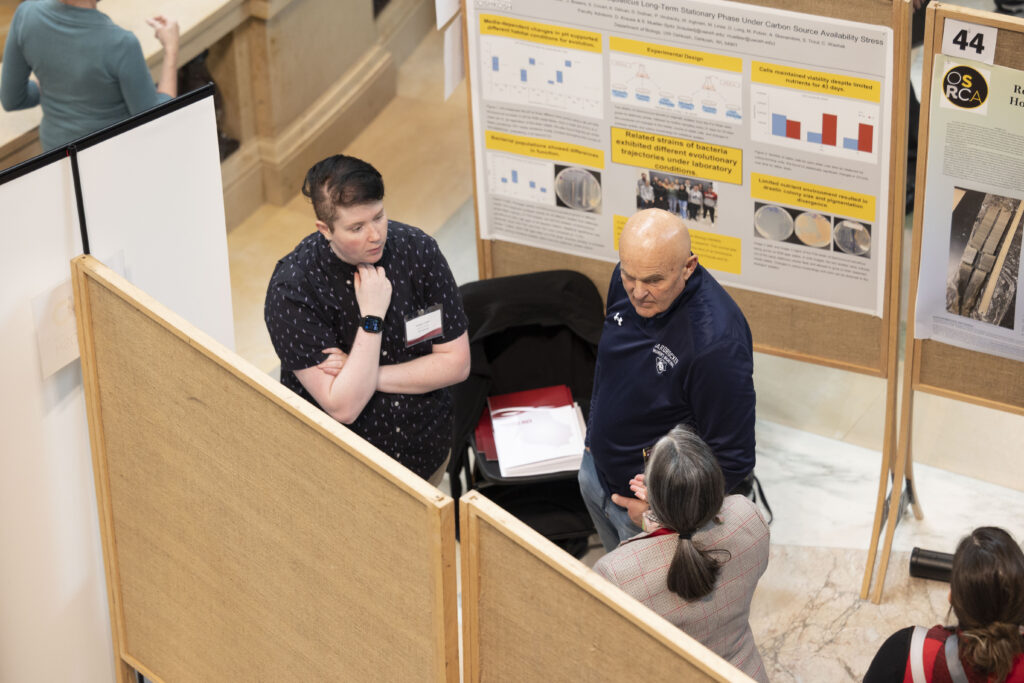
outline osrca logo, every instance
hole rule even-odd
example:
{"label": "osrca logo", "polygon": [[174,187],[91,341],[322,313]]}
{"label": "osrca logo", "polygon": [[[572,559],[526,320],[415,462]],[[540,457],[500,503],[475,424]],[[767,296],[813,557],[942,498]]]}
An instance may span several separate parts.
{"label": "osrca logo", "polygon": [[962,65],[954,67],[947,71],[943,80],[944,95],[955,106],[966,109],[974,109],[980,107],[986,102],[989,92],[987,81],[981,73],[971,67]]}

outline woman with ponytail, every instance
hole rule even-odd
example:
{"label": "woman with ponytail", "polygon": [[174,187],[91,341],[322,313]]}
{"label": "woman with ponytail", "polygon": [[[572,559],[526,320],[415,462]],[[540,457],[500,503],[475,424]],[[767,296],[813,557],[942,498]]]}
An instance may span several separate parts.
{"label": "woman with ponytail", "polygon": [[691,428],[680,425],[656,443],[648,459],[645,472],[634,479],[633,491],[650,506],[641,516],[637,506],[629,507],[643,531],[600,559],[593,569],[753,678],[768,681],[749,624],[750,602],[758,580],[767,567],[769,551],[769,530],[753,502],[740,495],[724,496],[724,476],[711,450]]}
{"label": "woman with ponytail", "polygon": [[980,527],[961,540],[954,555],[950,583],[950,606],[958,621],[956,627],[909,627],[890,636],[878,651],[864,679],[865,683],[899,682],[918,683],[1024,683],[1024,642],[1020,633],[1024,620],[1024,551],[1005,530],[993,527]]}

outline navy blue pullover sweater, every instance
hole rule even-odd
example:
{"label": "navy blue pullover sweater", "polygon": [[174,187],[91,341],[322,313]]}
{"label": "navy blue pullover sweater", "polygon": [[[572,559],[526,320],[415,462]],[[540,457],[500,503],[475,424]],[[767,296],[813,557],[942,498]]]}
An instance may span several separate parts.
{"label": "navy blue pullover sweater", "polygon": [[728,493],[753,470],[755,461],[755,399],[751,333],[742,312],[729,295],[702,266],[698,265],[679,297],[663,312],[649,319],[639,316],[629,301],[616,266],[609,288],[606,317],[599,348],[587,437],[599,476],[607,492],[633,496],[627,482],[644,469],[642,450],[651,446],[677,424],[688,424],[707,442],[722,468]]}

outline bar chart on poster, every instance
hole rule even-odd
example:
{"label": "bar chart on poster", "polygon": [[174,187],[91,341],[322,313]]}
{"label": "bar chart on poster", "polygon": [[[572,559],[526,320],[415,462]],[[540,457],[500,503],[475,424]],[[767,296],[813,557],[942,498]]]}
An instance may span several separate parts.
{"label": "bar chart on poster", "polygon": [[504,196],[554,206],[556,201],[553,189],[554,163],[496,154],[489,157],[489,181],[488,186],[491,192]]}
{"label": "bar chart on poster", "polygon": [[548,45],[521,42],[509,37],[481,36],[481,50],[483,63],[489,66],[483,73],[486,97],[499,102],[526,103],[560,111],[598,118],[602,117],[603,111],[601,54],[597,53]]}
{"label": "bar chart on poster", "polygon": [[752,136],[756,141],[857,161],[877,163],[879,106],[845,98],[824,96],[765,86],[751,88],[753,103],[753,119]]}

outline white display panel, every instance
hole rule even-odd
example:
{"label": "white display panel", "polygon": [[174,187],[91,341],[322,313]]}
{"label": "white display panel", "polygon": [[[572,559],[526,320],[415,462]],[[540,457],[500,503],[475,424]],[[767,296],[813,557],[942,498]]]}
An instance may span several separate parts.
{"label": "white display panel", "polygon": [[[4,388],[0,395],[0,428],[4,442],[0,464],[0,595],[4,615],[0,625],[0,681],[51,679],[114,680],[111,640],[84,397],[79,363],[75,362],[43,380],[31,301],[70,279],[69,260],[81,250],[70,163],[65,159],[0,186],[0,212],[5,245],[0,255],[3,284],[0,288],[0,377]],[[59,642],[64,656],[52,656]]]}
{"label": "white display panel", "polygon": [[[6,182],[0,176],[0,232],[5,240],[0,255],[0,379],[4,388],[0,396],[0,576],[0,681],[48,680],[111,681],[115,678],[107,598],[80,363],[46,363],[39,349],[64,344],[67,339],[39,341],[37,328],[48,334],[66,333],[70,322],[59,312],[71,310],[53,295],[70,280],[70,260],[83,252],[70,160],[64,157]],[[132,282],[229,347],[234,347],[225,226],[212,97],[206,97],[81,151],[80,171],[92,253],[116,270],[123,270]]]}
{"label": "white display panel", "polygon": [[100,260],[123,249],[126,279],[231,349],[235,349],[222,188],[213,98],[208,97],[185,108],[81,151],[78,158],[91,251]]}

